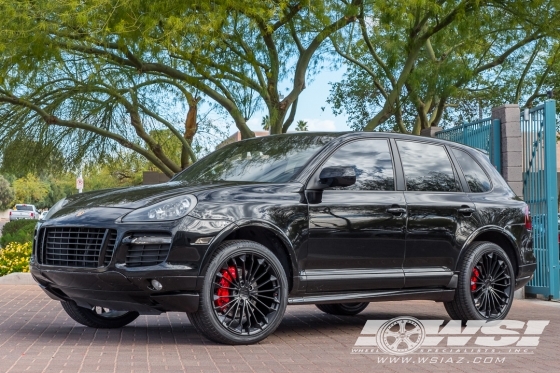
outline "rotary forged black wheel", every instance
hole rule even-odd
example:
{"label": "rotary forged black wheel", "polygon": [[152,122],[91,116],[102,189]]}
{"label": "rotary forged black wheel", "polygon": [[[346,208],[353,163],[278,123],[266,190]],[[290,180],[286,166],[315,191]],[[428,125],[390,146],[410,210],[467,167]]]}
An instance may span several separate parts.
{"label": "rotary forged black wheel", "polygon": [[364,302],[360,303],[348,303],[326,304],[316,304],[316,307],[322,311],[328,314],[337,315],[346,315],[351,316],[356,315],[363,311],[369,304],[369,302]]}
{"label": "rotary forged black wheel", "polygon": [[454,300],[445,304],[446,308],[453,319],[470,320],[476,319],[480,320],[487,319],[504,319],[512,306],[515,282],[515,277],[512,265],[507,254],[498,245],[488,242],[475,242],[468,250],[460,266],[459,281]]}
{"label": "rotary forged black wheel", "polygon": [[200,296],[199,308],[197,312],[188,315],[191,322],[197,330],[213,341],[229,344],[248,344],[255,343],[265,338],[275,330],[281,321],[287,304],[287,280],[285,272],[278,258],[264,246],[252,241],[236,240],[226,242],[218,249],[207,269],[203,286]]}
{"label": "rotary forged black wheel", "polygon": [[136,312],[132,311],[118,311],[100,307],[96,307],[88,308],[80,307],[71,302],[62,301],[61,304],[63,308],[70,317],[77,322],[83,325],[90,327],[103,329],[112,328],[120,328],[125,326],[134,321],[140,315]]}

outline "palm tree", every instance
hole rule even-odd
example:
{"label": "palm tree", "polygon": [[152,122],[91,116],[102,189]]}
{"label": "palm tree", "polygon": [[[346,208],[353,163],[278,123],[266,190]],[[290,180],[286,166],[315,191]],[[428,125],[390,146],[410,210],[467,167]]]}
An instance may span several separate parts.
{"label": "palm tree", "polygon": [[296,125],[295,131],[308,131],[308,123],[306,122],[307,121],[299,120]]}
{"label": "palm tree", "polygon": [[264,115],[266,116],[263,116],[261,124],[263,129],[269,131],[270,129],[270,121],[268,115]]}

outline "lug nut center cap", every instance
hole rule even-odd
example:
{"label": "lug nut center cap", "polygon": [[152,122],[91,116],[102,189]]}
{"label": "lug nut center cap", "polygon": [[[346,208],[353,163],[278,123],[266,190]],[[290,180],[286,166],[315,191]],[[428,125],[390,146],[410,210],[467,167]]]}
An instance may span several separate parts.
{"label": "lug nut center cap", "polygon": [[240,297],[243,299],[248,299],[250,295],[249,289],[245,287],[242,287],[239,292]]}

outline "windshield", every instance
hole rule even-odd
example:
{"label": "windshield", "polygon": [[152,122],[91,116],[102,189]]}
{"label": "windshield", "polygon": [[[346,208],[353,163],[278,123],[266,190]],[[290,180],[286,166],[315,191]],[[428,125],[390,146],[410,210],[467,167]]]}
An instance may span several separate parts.
{"label": "windshield", "polygon": [[33,211],[33,207],[32,206],[16,205],[16,210],[19,211]]}
{"label": "windshield", "polygon": [[303,133],[299,134],[277,135],[255,138],[228,145],[210,154],[173,178],[173,181],[186,181],[192,183],[205,183],[219,181],[241,181],[283,183],[292,179],[301,169],[311,157],[315,153],[334,138],[341,135],[341,133]]}

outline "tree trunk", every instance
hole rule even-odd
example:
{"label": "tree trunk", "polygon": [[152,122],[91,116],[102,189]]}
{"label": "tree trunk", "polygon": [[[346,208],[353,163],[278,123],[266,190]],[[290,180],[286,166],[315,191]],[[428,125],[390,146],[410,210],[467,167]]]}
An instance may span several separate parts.
{"label": "tree trunk", "polygon": [[[194,98],[188,102],[189,108],[186,118],[185,123],[185,128],[184,137],[187,141],[190,146],[197,131],[197,113],[198,103],[200,100],[200,98]],[[181,168],[184,169],[193,163],[193,161],[189,155],[187,149],[183,146],[181,157]]]}

